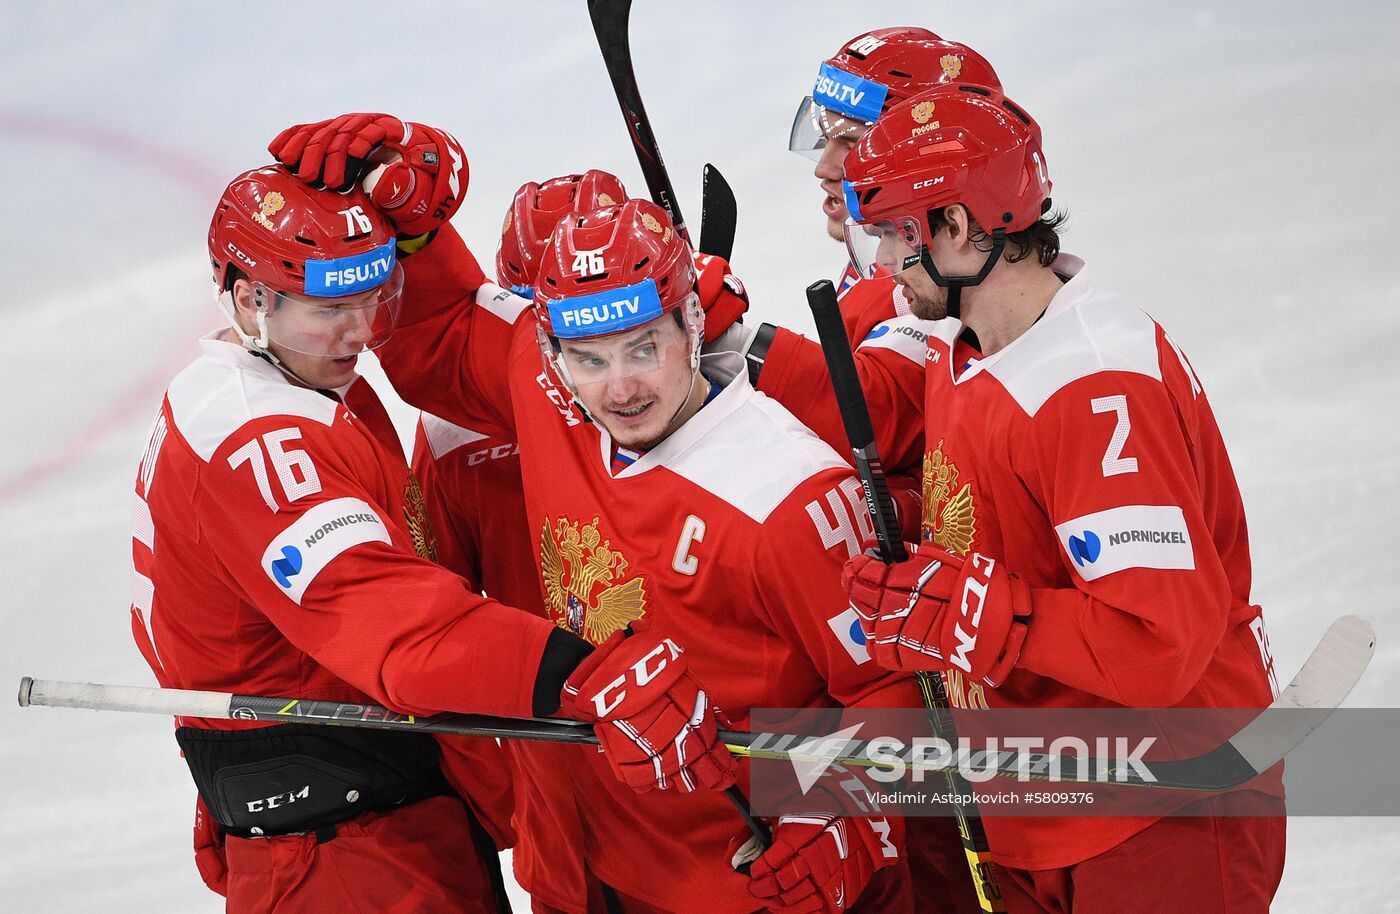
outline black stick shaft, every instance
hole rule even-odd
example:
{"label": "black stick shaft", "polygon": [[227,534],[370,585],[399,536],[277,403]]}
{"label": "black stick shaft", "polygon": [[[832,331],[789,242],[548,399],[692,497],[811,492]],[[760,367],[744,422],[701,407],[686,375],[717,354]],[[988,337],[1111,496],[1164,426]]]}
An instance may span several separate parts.
{"label": "black stick shaft", "polygon": [[689,243],[690,237],[656,139],[642,101],[633,66],[628,31],[631,0],[588,0],[588,9],[598,43],[639,164],[653,201],[666,210],[679,234]]}
{"label": "black stick shaft", "polygon": [[[807,295],[828,366],[832,386],[852,450],[855,465],[863,487],[881,558],[888,564],[908,559],[875,443],[873,427],[842,319],[834,286],[829,280],[822,280],[807,287]],[[992,864],[986,834],[975,804],[954,804],[955,811],[972,878],[984,913],[1005,912],[998,876]],[[923,671],[916,676],[934,735],[957,743],[943,676],[939,673]],[[973,796],[972,787],[958,772],[951,770],[944,773],[953,796]]]}

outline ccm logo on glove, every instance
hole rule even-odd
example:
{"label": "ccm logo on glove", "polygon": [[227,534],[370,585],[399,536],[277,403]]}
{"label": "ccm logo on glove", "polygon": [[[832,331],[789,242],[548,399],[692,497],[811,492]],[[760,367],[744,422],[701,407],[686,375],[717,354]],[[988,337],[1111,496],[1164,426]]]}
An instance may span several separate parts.
{"label": "ccm logo on glove", "polygon": [[626,686],[629,678],[639,687],[645,687],[664,671],[671,661],[678,659],[683,653],[682,649],[669,638],[664,638],[653,649],[591,698],[597,718],[604,719],[627,698]]}

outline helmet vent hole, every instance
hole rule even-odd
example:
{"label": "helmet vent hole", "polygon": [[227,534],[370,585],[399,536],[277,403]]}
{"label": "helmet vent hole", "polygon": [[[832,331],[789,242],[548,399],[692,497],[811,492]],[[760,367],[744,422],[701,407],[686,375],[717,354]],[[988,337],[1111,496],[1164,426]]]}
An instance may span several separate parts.
{"label": "helmet vent hole", "polygon": [[313,240],[299,235],[294,238],[297,242],[314,248],[318,244]]}
{"label": "helmet vent hole", "polygon": [[371,236],[369,232],[363,232],[349,236],[345,240],[348,242],[354,242]]}
{"label": "helmet vent hole", "polygon": [[581,276],[575,281],[580,284],[594,282],[608,278],[609,274],[607,271],[589,276]]}
{"label": "helmet vent hole", "polygon": [[558,283],[553,278],[547,277],[545,279],[546,284],[552,287],[557,287]]}
{"label": "helmet vent hole", "polygon": [[881,187],[877,186],[866,191],[862,197],[861,202],[861,206],[863,207],[867,205],[877,196],[881,189]]}
{"label": "helmet vent hole", "polygon": [[639,270],[646,265],[650,260],[650,256],[645,257],[634,266],[633,270]]}
{"label": "helmet vent hole", "polygon": [[1010,112],[1025,124],[1029,126],[1030,122],[1030,118],[1018,107],[1009,101],[1003,100],[1003,107]]}
{"label": "helmet vent hole", "polygon": [[986,97],[990,97],[991,93],[989,90],[979,86],[964,84],[959,84],[960,91],[971,93]]}
{"label": "helmet vent hole", "polygon": [[911,79],[913,78],[912,74],[896,69],[892,69],[887,72],[891,75],[907,79]]}

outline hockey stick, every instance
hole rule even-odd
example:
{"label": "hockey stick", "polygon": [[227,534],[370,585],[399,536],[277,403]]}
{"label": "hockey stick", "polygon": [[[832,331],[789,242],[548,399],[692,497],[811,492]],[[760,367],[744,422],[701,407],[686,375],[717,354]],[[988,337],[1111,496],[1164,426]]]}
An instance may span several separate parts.
{"label": "hockey stick", "polygon": [[[833,389],[865,495],[881,559],[889,565],[909,558],[899,533],[897,519],[875,443],[873,428],[841,316],[835,288],[829,280],[821,280],[807,287],[807,297],[825,355]],[[981,909],[992,914],[1006,910],[984,828],[974,802],[953,804],[959,830]],[[934,735],[955,744],[956,740],[944,678],[939,672],[919,671],[916,677]],[[971,785],[954,769],[945,773],[952,797],[974,797]]]}
{"label": "hockey stick", "polygon": [[588,0],[588,8],[594,31],[638,160],[652,199],[667,212],[678,233],[689,242],[690,238],[641,98],[632,64],[628,27],[631,0]]}
{"label": "hockey stick", "polygon": [[[1140,763],[1150,776],[1108,760],[1064,758],[1037,753],[1004,752],[986,762],[994,778],[1045,777],[1036,773],[1058,768],[1065,783],[1111,783],[1144,788],[1219,791],[1237,787],[1271,768],[1316,730],[1347,696],[1369,664],[1376,641],[1371,627],[1357,616],[1342,616],[1331,625],[1291,682],[1269,707],[1218,747],[1193,758]],[[24,677],[20,682],[19,705],[149,713],[171,716],[283,723],[296,722],[389,730],[442,733],[595,746],[599,744],[591,726],[577,721],[444,713],[424,717],[404,714],[371,704],[46,680]],[[808,751],[826,737],[783,733],[722,730],[719,737],[734,754],[747,757],[823,762],[859,767],[887,767],[892,756],[873,752],[871,742],[850,740],[836,756]],[[898,757],[912,770],[946,772],[957,763],[931,761],[911,748]]]}
{"label": "hockey stick", "polygon": [[[689,243],[691,239],[641,98],[632,62],[628,25],[632,0],[588,0],[588,10],[599,47],[651,198],[667,212],[680,235]],[[705,166],[700,252],[730,259],[737,218],[737,205],[731,189],[714,165]]]}
{"label": "hockey stick", "polygon": [[707,162],[703,174],[702,211],[701,235],[699,249],[701,253],[718,256],[725,260],[731,260],[737,221],[737,202],[729,185],[717,168]]}

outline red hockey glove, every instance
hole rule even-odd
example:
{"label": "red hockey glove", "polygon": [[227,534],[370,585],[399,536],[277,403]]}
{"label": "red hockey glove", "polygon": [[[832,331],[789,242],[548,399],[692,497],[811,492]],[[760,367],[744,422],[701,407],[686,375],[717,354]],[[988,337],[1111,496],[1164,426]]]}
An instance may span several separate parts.
{"label": "red hockey glove", "polygon": [[727,261],[717,256],[697,253],[693,256],[696,273],[696,289],[705,317],[704,343],[711,343],[742,318],[749,305],[747,293],[741,281],[731,271]]}
{"label": "red hockey glove", "polygon": [[402,236],[421,236],[448,221],[461,205],[470,173],[460,144],[445,131],[381,114],[356,113],[312,124],[296,125],[281,132],[267,147],[276,158],[309,185],[343,193],[362,180],[375,205],[393,223]]}
{"label": "red hockey glove", "polygon": [[210,889],[221,895],[227,896],[227,862],[225,848],[225,837],[220,826],[210,815],[201,798],[197,797],[193,833],[193,843],[196,866],[202,879]]}
{"label": "red hockey glove", "polygon": [[918,541],[922,531],[923,514],[922,480],[915,476],[886,476],[887,485],[895,510],[900,535],[907,541]]}
{"label": "red hockey glove", "polygon": [[718,736],[717,713],[707,694],[689,673],[683,652],[673,641],[651,632],[627,636],[626,631],[617,633],[586,658],[566,681],[561,697],[561,713],[593,724],[610,765],[619,779],[641,793],[654,789],[688,792],[701,788],[723,789],[735,783],[737,764]]}
{"label": "red hockey glove", "polygon": [[841,582],[861,620],[871,658],[884,667],[901,670],[960,669],[970,677],[991,686],[999,685],[1015,664],[1024,641],[1032,608],[1029,588],[999,562],[976,553],[961,557],[931,544],[910,547],[910,560],[892,565],[866,555],[854,557],[845,566]]}
{"label": "red hockey glove", "polygon": [[779,817],[772,846],[752,863],[748,890],[770,911],[797,914],[838,914],[854,905],[877,871],[896,862],[899,852],[891,837],[891,822],[885,818],[841,817],[830,815],[797,815]]}

